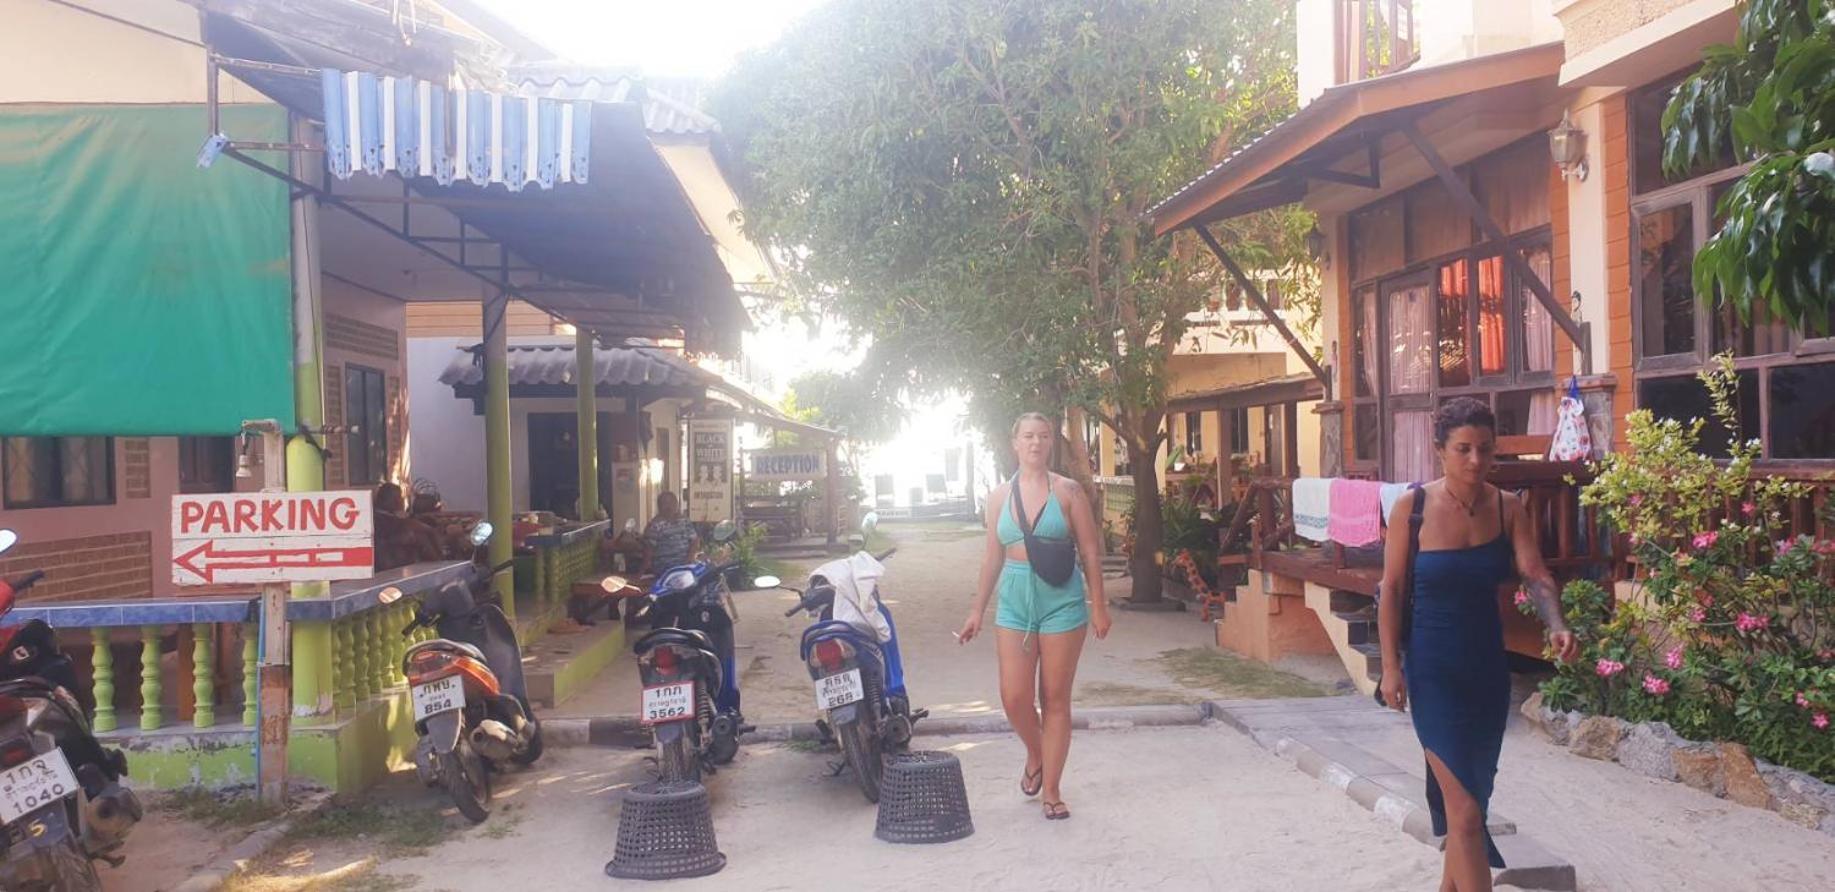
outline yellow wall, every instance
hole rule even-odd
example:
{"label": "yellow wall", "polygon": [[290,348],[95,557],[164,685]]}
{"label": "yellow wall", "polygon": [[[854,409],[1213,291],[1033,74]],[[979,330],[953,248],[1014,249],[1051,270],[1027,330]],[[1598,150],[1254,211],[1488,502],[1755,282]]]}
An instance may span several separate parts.
{"label": "yellow wall", "polygon": [[[135,104],[201,102],[206,100],[205,51],[199,44],[198,10],[177,0],[70,0],[68,5],[47,0],[0,0],[0,99],[0,103],[126,103]],[[225,74],[220,81],[221,100],[234,103],[266,102],[266,98]],[[159,34],[101,17],[98,13],[125,19]]]}

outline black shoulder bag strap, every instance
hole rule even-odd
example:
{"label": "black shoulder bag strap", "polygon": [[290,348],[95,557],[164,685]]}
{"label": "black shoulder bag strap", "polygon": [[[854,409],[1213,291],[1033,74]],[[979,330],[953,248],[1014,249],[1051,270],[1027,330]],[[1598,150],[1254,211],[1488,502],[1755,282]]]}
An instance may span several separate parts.
{"label": "black shoulder bag strap", "polygon": [[1019,481],[1016,474],[1010,485],[1012,508],[1027,547],[1028,561],[1034,573],[1053,586],[1061,586],[1068,583],[1075,571],[1076,555],[1074,540],[1036,537],[1024,504]]}
{"label": "black shoulder bag strap", "polygon": [[[1409,491],[1413,497],[1407,526],[1408,550],[1400,592],[1401,618],[1397,651],[1405,650],[1411,632],[1413,588],[1416,561],[1420,548],[1420,533],[1423,523],[1426,497],[1424,488],[1419,484],[1410,484]],[[1382,697],[1379,674],[1377,687],[1372,695],[1379,705],[1387,706]],[[1381,606],[1379,590],[1379,624]]]}

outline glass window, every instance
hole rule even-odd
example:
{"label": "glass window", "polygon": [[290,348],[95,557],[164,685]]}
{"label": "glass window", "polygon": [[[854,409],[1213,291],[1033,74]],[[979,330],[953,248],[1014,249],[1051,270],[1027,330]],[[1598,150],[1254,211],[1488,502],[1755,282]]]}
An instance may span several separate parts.
{"label": "glass window", "polygon": [[1641,215],[1637,222],[1638,260],[1637,286],[1642,316],[1640,321],[1642,353],[1647,357],[1689,353],[1695,350],[1695,316],[1697,303],[1692,286],[1692,264],[1694,249],[1693,208],[1689,205],[1679,205]]}
{"label": "glass window", "polygon": [[1478,330],[1480,374],[1486,376],[1507,374],[1509,369],[1507,352],[1508,330],[1506,319],[1504,277],[1505,268],[1502,256],[1492,256],[1478,261]]}
{"label": "glass window", "polygon": [[1421,410],[1395,412],[1393,416],[1393,437],[1392,441],[1394,472],[1395,482],[1425,482],[1434,479],[1435,456],[1432,439],[1432,412]]}
{"label": "glass window", "polygon": [[1232,454],[1236,455],[1247,454],[1250,450],[1249,412],[1246,408],[1227,409],[1230,420],[1230,449]]}
{"label": "glass window", "polygon": [[1467,349],[1470,291],[1468,261],[1462,259],[1440,266],[1438,276],[1438,298],[1439,380],[1442,387],[1461,387],[1469,385],[1472,379],[1470,361]]}
{"label": "glass window", "polygon": [[1783,459],[1835,459],[1835,362],[1773,368],[1770,374],[1769,441],[1771,457]]}
{"label": "glass window", "polygon": [[1496,398],[1495,410],[1499,436],[1540,435],[1552,434],[1555,426],[1558,401],[1556,393],[1549,387],[1499,393]]}
{"label": "glass window", "polygon": [[1185,417],[1185,450],[1188,458],[1193,455],[1201,453],[1203,448],[1202,437],[1202,412],[1186,412]]}
{"label": "glass window", "polygon": [[1354,455],[1357,460],[1374,462],[1379,459],[1380,431],[1378,410],[1376,405],[1367,403],[1356,405],[1353,421]]}
{"label": "glass window", "polygon": [[3,440],[4,449],[0,454],[0,476],[4,476],[4,505],[10,509],[113,504],[113,439],[106,437],[10,437]]}
{"label": "glass window", "polygon": [[[1686,423],[1698,417],[1707,421],[1701,436],[1701,447],[1704,453],[1726,458],[1730,441],[1727,430],[1713,419],[1711,404],[1705,386],[1693,375],[1640,380],[1638,390],[1638,407],[1648,409],[1659,418],[1672,418]],[[1740,435],[1743,440],[1758,437],[1759,402],[1760,398],[1756,372],[1739,372],[1739,395]]]}
{"label": "glass window", "polygon": [[388,416],[382,372],[356,366],[346,368],[345,419],[354,428],[347,437],[346,467],[349,486],[359,486],[383,482],[388,476],[387,433]]}
{"label": "glass window", "polygon": [[1377,363],[1379,354],[1375,347],[1377,325],[1376,286],[1366,286],[1357,290],[1353,296],[1353,309],[1356,327],[1354,341],[1354,380],[1356,397],[1376,396],[1378,374]]}
{"label": "glass window", "polygon": [[[1520,288],[1520,298],[1524,306],[1523,352],[1525,372],[1553,372],[1555,336],[1553,316],[1526,284]],[[1551,281],[1552,267],[1552,256],[1548,245],[1538,245],[1523,252],[1528,265],[1545,285]]]}
{"label": "glass window", "polygon": [[180,437],[179,442],[179,477],[181,493],[225,493],[234,491],[235,437]]}
{"label": "glass window", "polygon": [[1730,134],[1721,147],[1720,160],[1703,165],[1678,177],[1665,177],[1662,168],[1662,158],[1664,133],[1661,122],[1663,113],[1681,78],[1676,78],[1639,91],[1631,100],[1631,124],[1634,147],[1635,191],[1641,194],[1685,181],[1732,165],[1734,157]]}
{"label": "glass window", "polygon": [[1389,381],[1392,393],[1418,393],[1428,391],[1432,383],[1431,370],[1436,362],[1435,356],[1433,307],[1426,283],[1392,289],[1388,295],[1388,317]]}

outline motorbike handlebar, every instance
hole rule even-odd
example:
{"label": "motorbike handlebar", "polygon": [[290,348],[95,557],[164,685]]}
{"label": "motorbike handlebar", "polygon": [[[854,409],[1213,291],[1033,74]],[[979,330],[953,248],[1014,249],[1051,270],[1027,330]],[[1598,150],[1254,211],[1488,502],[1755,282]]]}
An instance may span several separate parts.
{"label": "motorbike handlebar", "polygon": [[897,547],[893,547],[878,555],[874,556],[876,560],[882,563],[897,553],[898,549]]}

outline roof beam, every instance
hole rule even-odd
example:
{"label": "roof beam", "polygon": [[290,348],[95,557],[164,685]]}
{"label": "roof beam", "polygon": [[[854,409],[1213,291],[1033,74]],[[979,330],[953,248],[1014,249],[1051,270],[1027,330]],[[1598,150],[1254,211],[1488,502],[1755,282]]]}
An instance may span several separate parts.
{"label": "roof beam", "polygon": [[1581,355],[1581,374],[1592,374],[1593,363],[1591,344],[1586,327],[1576,322],[1554,298],[1549,287],[1530,266],[1520,250],[1510,248],[1507,235],[1452,168],[1410,120],[1399,125],[1397,129],[1414,147],[1454,199],[1490,241],[1499,246],[1505,262],[1532,292]]}
{"label": "roof beam", "polygon": [[1372,189],[1381,189],[1379,140],[1372,140],[1365,145],[1367,155],[1368,173],[1358,174],[1335,170],[1328,166],[1324,166],[1305,172],[1306,177],[1357,187]]}
{"label": "roof beam", "polygon": [[1205,225],[1199,224],[1192,227],[1213,254],[1283,338],[1294,354],[1300,358],[1310,371],[1320,382],[1328,397],[1332,391],[1330,376],[1299,340],[1286,323],[1271,306],[1256,283],[1249,278],[1229,255]]}

